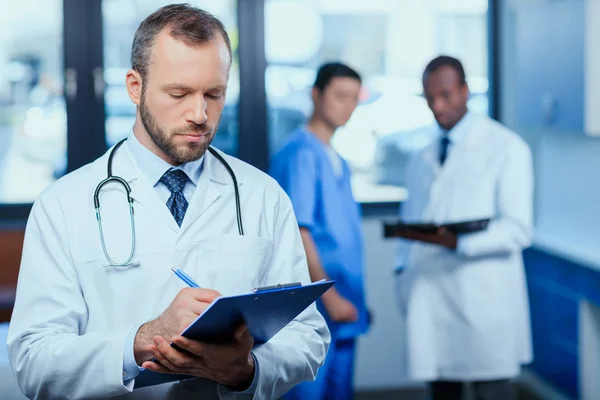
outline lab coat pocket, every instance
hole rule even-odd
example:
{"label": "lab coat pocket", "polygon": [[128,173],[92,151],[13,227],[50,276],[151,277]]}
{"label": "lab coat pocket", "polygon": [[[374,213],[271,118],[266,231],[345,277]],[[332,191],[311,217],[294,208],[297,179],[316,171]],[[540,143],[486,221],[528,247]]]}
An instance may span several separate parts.
{"label": "lab coat pocket", "polygon": [[215,283],[215,288],[223,294],[236,294],[249,292],[254,288],[262,285],[263,277],[272,257],[273,249],[273,242],[269,240],[254,236],[231,234],[221,234],[218,238],[217,253],[218,261],[217,259],[218,266]]}

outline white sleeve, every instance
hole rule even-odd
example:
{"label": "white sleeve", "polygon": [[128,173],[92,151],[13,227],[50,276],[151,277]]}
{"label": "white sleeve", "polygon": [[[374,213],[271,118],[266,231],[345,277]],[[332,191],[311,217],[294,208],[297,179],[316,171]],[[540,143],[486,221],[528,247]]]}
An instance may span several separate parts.
{"label": "white sleeve", "polygon": [[124,345],[131,326],[121,329],[83,334],[88,314],[86,304],[68,248],[68,241],[63,211],[57,200],[51,198],[37,201],[34,205],[27,225],[18,282],[16,299],[7,340],[10,362],[21,389],[28,398],[104,398],[130,392],[133,388],[133,380],[126,386],[123,382],[123,367]]}
{"label": "white sleeve", "polygon": [[497,186],[497,214],[485,231],[459,236],[457,252],[465,257],[478,257],[501,253],[519,252],[531,245],[533,236],[533,169],[531,152],[527,145],[523,144],[518,146],[514,146],[507,150],[507,158]]}
{"label": "white sleeve", "polygon": [[[255,399],[277,399],[302,381],[314,380],[318,371],[324,360],[331,340],[329,331],[324,319],[314,303],[293,321],[266,343],[255,347],[253,353],[260,366],[257,385],[254,396]],[[274,233],[274,252],[266,277],[268,282],[296,282],[309,283],[310,279],[307,261],[297,222],[289,198],[280,190]]]}

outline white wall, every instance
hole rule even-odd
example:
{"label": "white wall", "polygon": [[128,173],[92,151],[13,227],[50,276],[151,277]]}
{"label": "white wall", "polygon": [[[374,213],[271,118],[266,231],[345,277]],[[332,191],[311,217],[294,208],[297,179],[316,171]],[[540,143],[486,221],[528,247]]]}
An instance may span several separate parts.
{"label": "white wall", "polygon": [[599,236],[600,226],[600,138],[592,138],[580,132],[556,132],[548,131],[540,134],[534,148],[538,161],[537,182],[537,221],[538,241],[547,247],[557,247],[573,259],[600,268]]}
{"label": "white wall", "polygon": [[600,253],[598,249],[598,230],[600,226],[600,180],[597,175],[600,170],[600,138],[589,136],[582,132],[572,132],[558,131],[549,127],[538,129],[521,129],[516,120],[516,97],[518,93],[515,77],[516,65],[515,50],[516,46],[515,23],[516,14],[510,6],[510,0],[501,1],[503,26],[501,52],[501,120],[509,127],[517,131],[529,144],[532,150],[534,161],[536,187],[535,204],[536,244],[543,248],[587,265],[600,268]]}

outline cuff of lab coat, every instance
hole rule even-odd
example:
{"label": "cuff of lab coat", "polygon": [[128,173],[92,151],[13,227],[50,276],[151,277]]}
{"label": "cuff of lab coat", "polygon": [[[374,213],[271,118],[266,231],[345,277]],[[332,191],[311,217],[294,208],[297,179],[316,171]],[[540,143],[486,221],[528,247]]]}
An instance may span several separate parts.
{"label": "cuff of lab coat", "polygon": [[479,255],[480,251],[485,251],[485,248],[490,245],[486,242],[489,242],[487,232],[478,232],[476,233],[472,233],[459,235],[457,239],[457,246],[455,251],[459,255],[465,257],[473,257]]}
{"label": "cuff of lab coat", "polygon": [[468,255],[468,239],[469,238],[464,235],[459,235],[457,238],[457,242],[456,253],[460,255],[464,255],[464,256]]}
{"label": "cuff of lab coat", "polygon": [[141,325],[135,325],[129,332],[125,343],[123,355],[123,382],[126,383],[137,377],[141,371],[145,370],[138,366],[135,360],[134,347],[134,343],[135,337]]}
{"label": "cuff of lab coat", "polygon": [[251,355],[254,361],[255,369],[253,380],[249,388],[241,392],[229,390],[228,388],[222,385],[220,385],[222,389],[225,393],[230,393],[238,395],[241,395],[254,394],[256,390],[258,384],[259,378],[259,364],[257,359],[254,354],[255,353],[251,353]]}

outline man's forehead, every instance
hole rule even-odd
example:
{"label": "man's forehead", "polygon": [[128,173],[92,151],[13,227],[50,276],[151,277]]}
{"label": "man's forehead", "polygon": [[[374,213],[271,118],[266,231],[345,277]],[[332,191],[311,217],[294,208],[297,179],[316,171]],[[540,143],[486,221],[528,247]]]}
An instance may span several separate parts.
{"label": "man's forehead", "polygon": [[212,57],[212,60],[230,66],[231,62],[231,58],[228,47],[221,35],[217,34],[208,41],[201,43],[192,43],[184,38],[174,37],[165,29],[158,34],[153,44],[150,59],[151,62],[158,62],[162,61],[171,62],[183,62],[195,59],[199,61]]}
{"label": "man's forehead", "polygon": [[453,68],[449,66],[442,66],[436,70],[425,75],[424,83],[426,84],[432,82],[434,82],[438,84],[460,82],[460,77],[458,72]]}
{"label": "man's forehead", "polygon": [[231,64],[227,48],[225,44],[216,40],[197,45],[189,45],[182,41],[171,37],[160,37],[156,42],[149,61],[148,75],[162,85],[173,85],[178,84],[182,85],[195,86],[201,81],[212,86],[227,86]]}
{"label": "man's forehead", "polygon": [[353,78],[349,77],[334,77],[329,83],[326,87],[326,89],[329,88],[334,89],[332,90],[347,91],[360,90],[361,85],[359,81]]}

